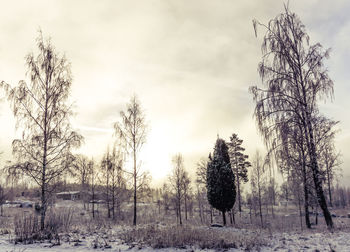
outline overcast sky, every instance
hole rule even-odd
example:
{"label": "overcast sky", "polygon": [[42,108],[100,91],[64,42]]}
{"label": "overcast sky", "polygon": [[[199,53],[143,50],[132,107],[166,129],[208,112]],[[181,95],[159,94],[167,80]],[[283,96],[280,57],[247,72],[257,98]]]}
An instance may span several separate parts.
{"label": "overcast sky", "polygon": [[[186,167],[193,175],[199,158],[206,157],[213,149],[217,134],[226,139],[233,133],[237,133],[243,141],[248,154],[252,155],[257,148],[262,148],[261,138],[257,132],[253,115],[254,104],[248,90],[249,86],[261,83],[257,71],[257,65],[262,56],[260,51],[262,32],[255,38],[252,23],[253,17],[264,23],[283,11],[283,2],[275,0],[261,1],[210,1],[169,0],[119,1],[1,1],[0,30],[0,79],[14,85],[25,76],[24,56],[36,49],[35,39],[41,26],[44,36],[50,36],[58,52],[65,53],[72,65],[73,81],[71,98],[75,103],[76,117],[71,121],[85,138],[85,144],[78,151],[98,160],[112,142],[113,124],[119,117],[119,112],[124,109],[131,95],[137,94],[145,111],[150,128],[143,154],[143,168],[150,171],[156,183],[169,174],[171,169],[171,157],[180,151],[184,156]],[[350,106],[349,64],[350,24],[350,2],[345,0],[334,1],[289,1],[290,9],[298,14],[306,27],[312,42],[320,42],[325,48],[332,47],[331,58],[325,63],[335,84],[335,101],[320,105],[322,112],[340,122],[336,145],[343,155],[343,184],[350,179],[350,158],[348,154],[350,139],[350,120],[348,110]],[[4,152],[3,159],[9,159],[11,155],[11,142],[15,134],[14,121],[7,103],[0,103],[0,149]]]}

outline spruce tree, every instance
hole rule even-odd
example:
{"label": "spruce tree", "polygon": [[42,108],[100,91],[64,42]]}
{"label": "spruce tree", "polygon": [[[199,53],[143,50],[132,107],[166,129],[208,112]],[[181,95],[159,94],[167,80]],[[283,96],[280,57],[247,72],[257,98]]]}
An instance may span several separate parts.
{"label": "spruce tree", "polygon": [[228,152],[228,147],[223,139],[218,138],[215,145],[213,157],[211,157],[208,163],[207,172],[207,194],[208,200],[211,206],[218,210],[222,212],[223,218],[223,225],[227,225],[226,224],[225,212],[231,210],[235,202],[236,194],[235,182],[235,178],[233,172],[231,168],[230,160]]}
{"label": "spruce tree", "polygon": [[240,212],[242,211],[241,206],[241,183],[247,183],[248,181],[248,172],[247,168],[251,166],[251,164],[248,160],[248,155],[243,154],[245,150],[242,146],[243,140],[239,139],[237,134],[233,134],[230,138],[230,142],[228,142],[230,160],[231,162],[231,166],[233,170],[235,176],[236,182],[237,195],[238,203],[238,209]]}

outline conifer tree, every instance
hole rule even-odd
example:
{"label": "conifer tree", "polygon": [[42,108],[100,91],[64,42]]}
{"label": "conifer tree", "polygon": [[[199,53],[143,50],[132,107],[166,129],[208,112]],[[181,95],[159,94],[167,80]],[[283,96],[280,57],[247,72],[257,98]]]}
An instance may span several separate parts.
{"label": "conifer tree", "polygon": [[223,139],[218,138],[215,145],[213,157],[211,157],[208,163],[207,172],[207,194],[208,200],[211,206],[222,212],[223,218],[223,225],[227,225],[226,224],[225,212],[231,210],[235,202],[236,197],[235,178],[233,172],[231,168],[230,159],[228,153],[228,147]]}
{"label": "conifer tree", "polygon": [[242,146],[243,140],[239,139],[237,134],[233,134],[230,138],[230,142],[228,143],[230,160],[232,169],[234,173],[236,181],[237,196],[238,202],[238,209],[241,213],[241,183],[247,183],[248,181],[248,172],[247,168],[251,166],[251,163],[247,160],[249,156],[244,154],[245,149]]}

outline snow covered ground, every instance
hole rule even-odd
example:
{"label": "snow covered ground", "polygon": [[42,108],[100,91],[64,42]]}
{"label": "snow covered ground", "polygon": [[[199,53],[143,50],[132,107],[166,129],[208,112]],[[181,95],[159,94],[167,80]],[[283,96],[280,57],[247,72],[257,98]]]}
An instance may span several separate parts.
{"label": "snow covered ground", "polygon": [[317,232],[291,233],[286,233],[274,234],[271,239],[270,247],[263,248],[262,251],[308,251],[312,252],[319,251],[337,251],[346,252],[350,251],[350,233],[342,231],[338,232],[330,233],[326,231],[321,233]]}
{"label": "snow covered ground", "polygon": [[[261,248],[260,251],[264,252],[271,251],[308,251],[312,252],[319,251],[343,251],[345,252],[350,251],[350,232],[341,231],[337,231],[333,233],[314,231],[305,231],[303,232],[279,233],[272,234],[272,237],[266,234],[266,238],[268,241],[268,245]],[[81,238],[77,241],[63,242],[59,245],[53,246],[49,243],[40,243],[24,245],[20,244],[15,245],[9,242],[9,235],[2,235],[0,238],[0,251],[17,252],[42,252],[46,251],[53,252],[57,252],[61,251],[65,252],[76,251],[74,252],[97,251],[154,251],[154,249],[147,247],[142,247],[137,244],[127,245],[117,239],[108,241],[108,245],[112,246],[104,249],[103,245],[103,239],[98,243],[103,247],[94,248],[95,240],[97,236],[92,235],[88,237]],[[157,250],[160,251],[204,251],[199,249],[189,247],[185,249],[170,248]],[[244,251],[244,249],[231,249],[228,251]],[[213,250],[204,250],[207,251],[215,251]]]}
{"label": "snow covered ground", "polygon": [[[10,241],[13,236],[13,217],[30,210],[13,207],[5,208],[6,217],[0,217],[1,228],[0,233],[5,233],[6,230],[12,233],[12,237],[8,234],[0,235],[0,252],[56,252],[61,251],[65,252],[106,251],[141,251],[146,252],[156,250],[144,244],[132,243],[135,239],[131,239],[131,243],[127,244],[120,239],[122,233],[126,230],[130,230],[130,226],[121,224],[115,225],[109,225],[104,219],[92,221],[87,212],[83,210],[83,206],[72,201],[58,201],[55,207],[57,211],[62,212],[68,209],[74,213],[73,222],[69,234],[62,234],[60,238],[60,245],[54,245],[48,242],[31,244],[26,245],[22,244],[14,244]],[[328,232],[322,219],[323,218],[319,218],[319,224],[312,230],[280,232],[272,231],[272,235],[267,229],[261,230],[256,226],[249,226],[249,217],[248,212],[242,214],[242,219],[237,219],[241,222],[236,228],[232,227],[220,228],[215,229],[190,223],[190,227],[197,229],[202,235],[203,231],[213,230],[213,236],[209,231],[207,239],[212,239],[219,244],[221,237],[229,237],[229,241],[237,239],[226,236],[220,236],[219,233],[235,233],[239,235],[233,236],[244,240],[248,240],[253,244],[267,244],[254,251],[308,251],[312,252],[321,251],[338,251],[350,252],[350,218],[347,218],[350,209],[341,209],[332,211],[340,218],[334,218],[335,227],[338,228],[332,233]],[[276,217],[273,221],[269,220],[271,230],[296,230],[300,229],[297,215],[294,216],[295,209],[277,208],[275,210]],[[170,237],[171,242],[173,237],[172,232],[168,232],[165,236],[163,230],[158,230],[158,236],[151,230],[144,234],[150,234],[153,239],[159,241],[158,237]],[[197,247],[187,247],[182,249],[176,248],[157,249],[157,251],[215,251],[213,250],[201,250]],[[174,220],[161,219],[165,222],[157,226],[166,227],[168,231],[172,229],[170,223]],[[149,207],[143,208],[149,212],[141,212],[146,217],[148,213],[152,213],[158,207],[155,205],[150,212]],[[225,251],[246,251],[245,248],[235,249],[233,248]],[[149,218],[151,221],[144,221],[152,225],[156,225],[154,219]],[[131,233],[131,237],[135,237],[134,233]],[[142,228],[143,223],[137,226]],[[203,236],[206,242],[207,236]],[[190,236],[194,236],[191,231]],[[260,237],[263,242],[259,241]]]}

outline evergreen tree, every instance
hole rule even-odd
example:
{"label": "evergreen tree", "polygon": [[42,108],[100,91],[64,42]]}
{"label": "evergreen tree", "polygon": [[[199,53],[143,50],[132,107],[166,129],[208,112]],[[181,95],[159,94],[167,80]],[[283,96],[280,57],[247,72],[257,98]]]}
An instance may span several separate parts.
{"label": "evergreen tree", "polygon": [[223,139],[218,138],[215,145],[213,157],[209,157],[210,159],[208,163],[207,172],[207,194],[208,200],[211,206],[217,209],[222,212],[223,218],[223,224],[226,225],[225,212],[231,210],[235,202],[236,197],[235,178],[233,172],[231,168],[230,160],[228,152],[228,147]]}
{"label": "evergreen tree", "polygon": [[231,165],[236,179],[237,196],[238,200],[238,209],[241,213],[241,190],[240,188],[241,182],[246,183],[248,182],[248,172],[247,168],[251,166],[251,163],[247,160],[249,156],[244,154],[245,149],[241,146],[243,142],[243,140],[239,139],[237,134],[233,134],[230,138],[230,142],[228,143],[229,149],[229,153]]}

